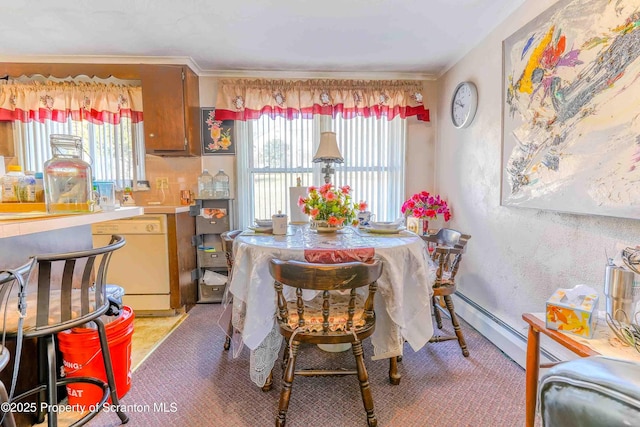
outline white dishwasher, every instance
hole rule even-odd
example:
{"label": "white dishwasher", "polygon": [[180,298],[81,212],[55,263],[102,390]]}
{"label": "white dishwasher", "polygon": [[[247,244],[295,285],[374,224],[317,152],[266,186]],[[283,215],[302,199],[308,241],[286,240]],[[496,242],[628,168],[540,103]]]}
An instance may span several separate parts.
{"label": "white dishwasher", "polygon": [[143,215],[138,217],[104,222],[92,225],[93,241],[94,247],[107,245],[112,234],[122,235],[127,241],[124,247],[114,252],[108,267],[107,282],[123,287],[125,292],[123,303],[133,309],[136,314],[163,314],[171,309],[170,304],[170,283],[167,226],[167,215]]}

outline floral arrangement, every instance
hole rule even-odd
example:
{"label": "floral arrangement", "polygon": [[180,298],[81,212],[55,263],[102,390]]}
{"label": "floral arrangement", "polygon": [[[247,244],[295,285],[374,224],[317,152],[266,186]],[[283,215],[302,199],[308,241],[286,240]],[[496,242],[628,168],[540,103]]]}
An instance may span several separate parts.
{"label": "floral arrangement", "polygon": [[425,191],[413,195],[402,205],[401,212],[407,217],[424,218],[437,219],[437,214],[442,214],[445,221],[449,221],[452,216],[450,210],[446,201],[440,198],[440,195],[432,195]]}
{"label": "floral arrangement", "polygon": [[345,224],[353,224],[356,219],[355,209],[360,206],[351,202],[350,186],[344,186],[336,189],[331,183],[327,183],[318,188],[314,186],[309,186],[307,198],[300,196],[298,200],[298,205],[304,213],[310,216],[312,220],[321,221],[327,221],[329,226],[340,226]]}

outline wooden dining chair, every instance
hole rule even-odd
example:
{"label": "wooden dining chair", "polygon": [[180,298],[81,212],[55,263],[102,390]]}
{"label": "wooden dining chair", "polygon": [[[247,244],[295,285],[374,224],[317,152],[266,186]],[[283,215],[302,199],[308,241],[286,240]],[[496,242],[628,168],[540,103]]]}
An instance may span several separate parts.
{"label": "wooden dining chair", "polygon": [[[233,246],[235,238],[243,231],[241,230],[224,231],[220,236],[221,238],[222,248],[226,258],[227,266],[227,274],[228,278],[227,283],[227,287],[225,290],[225,294],[229,293],[228,285],[231,279],[233,264]],[[229,350],[231,345],[231,340],[234,330],[232,322],[232,316],[229,316],[229,320],[224,345],[224,350]],[[230,303],[231,303],[231,298],[223,298]]]}
{"label": "wooden dining chair", "polygon": [[447,310],[454,328],[455,336],[443,336],[437,335],[431,338],[429,342],[439,342],[457,339],[463,355],[468,358],[469,352],[454,307],[451,296],[456,290],[456,274],[460,266],[462,255],[465,251],[467,243],[471,236],[452,229],[444,228],[439,230],[437,234],[429,236],[423,236],[424,240],[434,245],[430,250],[430,255],[437,267],[433,289],[434,293],[432,298],[434,315],[438,329],[443,329],[441,311],[443,311],[442,302]]}
{"label": "wooden dining chair", "polygon": [[[357,375],[369,426],[377,426],[377,421],[374,412],[374,405],[363,354],[362,340],[370,336],[375,328],[374,298],[377,288],[376,282],[382,273],[382,263],[376,259],[366,263],[352,262],[334,264],[322,264],[272,259],[270,263],[270,273],[275,280],[278,308],[277,319],[281,333],[289,343],[288,350],[289,355],[284,372],[276,425],[281,427],[285,425],[294,376],[345,375]],[[295,370],[299,348],[302,343],[319,344],[332,344],[351,343],[356,363],[356,370],[323,370],[315,369]],[[296,301],[286,301],[283,290],[283,284],[295,288]],[[303,290],[313,290],[320,291],[316,297],[309,302],[302,299]],[[357,294],[356,289],[368,286],[367,297]]]}

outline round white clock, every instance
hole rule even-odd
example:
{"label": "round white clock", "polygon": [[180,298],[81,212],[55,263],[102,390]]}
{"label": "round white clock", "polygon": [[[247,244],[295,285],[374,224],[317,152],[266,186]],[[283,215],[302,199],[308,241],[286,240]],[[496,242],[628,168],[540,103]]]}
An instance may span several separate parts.
{"label": "round white clock", "polygon": [[477,90],[475,84],[471,82],[461,82],[454,90],[451,102],[451,117],[453,124],[456,128],[463,128],[470,125],[475,115],[477,107]]}

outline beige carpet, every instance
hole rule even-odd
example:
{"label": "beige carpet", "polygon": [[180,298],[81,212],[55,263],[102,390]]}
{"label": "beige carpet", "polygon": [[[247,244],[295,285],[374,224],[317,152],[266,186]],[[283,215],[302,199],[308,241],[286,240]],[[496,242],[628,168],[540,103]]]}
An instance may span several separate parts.
{"label": "beige carpet", "polygon": [[[231,352],[223,350],[224,333],[217,323],[222,311],[220,304],[198,304],[190,311],[188,317],[133,374],[131,391],[119,402],[126,406],[130,420],[126,427],[170,426],[235,427],[273,426],[277,412],[282,370],[278,364],[274,370],[274,389],[265,393],[249,380],[250,355],[246,347],[237,359],[233,359]],[[462,326],[471,355],[464,358],[456,341],[429,344],[415,353],[407,343],[399,370],[403,376],[399,386],[389,385],[387,360],[371,360],[372,348],[369,338],[364,343],[367,367],[379,427],[517,427],[525,424],[525,371],[464,322]],[[367,426],[357,379],[352,377],[299,377],[294,380],[287,423],[287,427],[320,426],[345,427]],[[353,367],[353,353],[326,353],[313,346],[304,346],[300,353],[299,367]],[[116,414],[104,411],[89,423],[89,427],[120,427],[120,422]],[[446,334],[453,333],[450,323],[445,322]]]}

